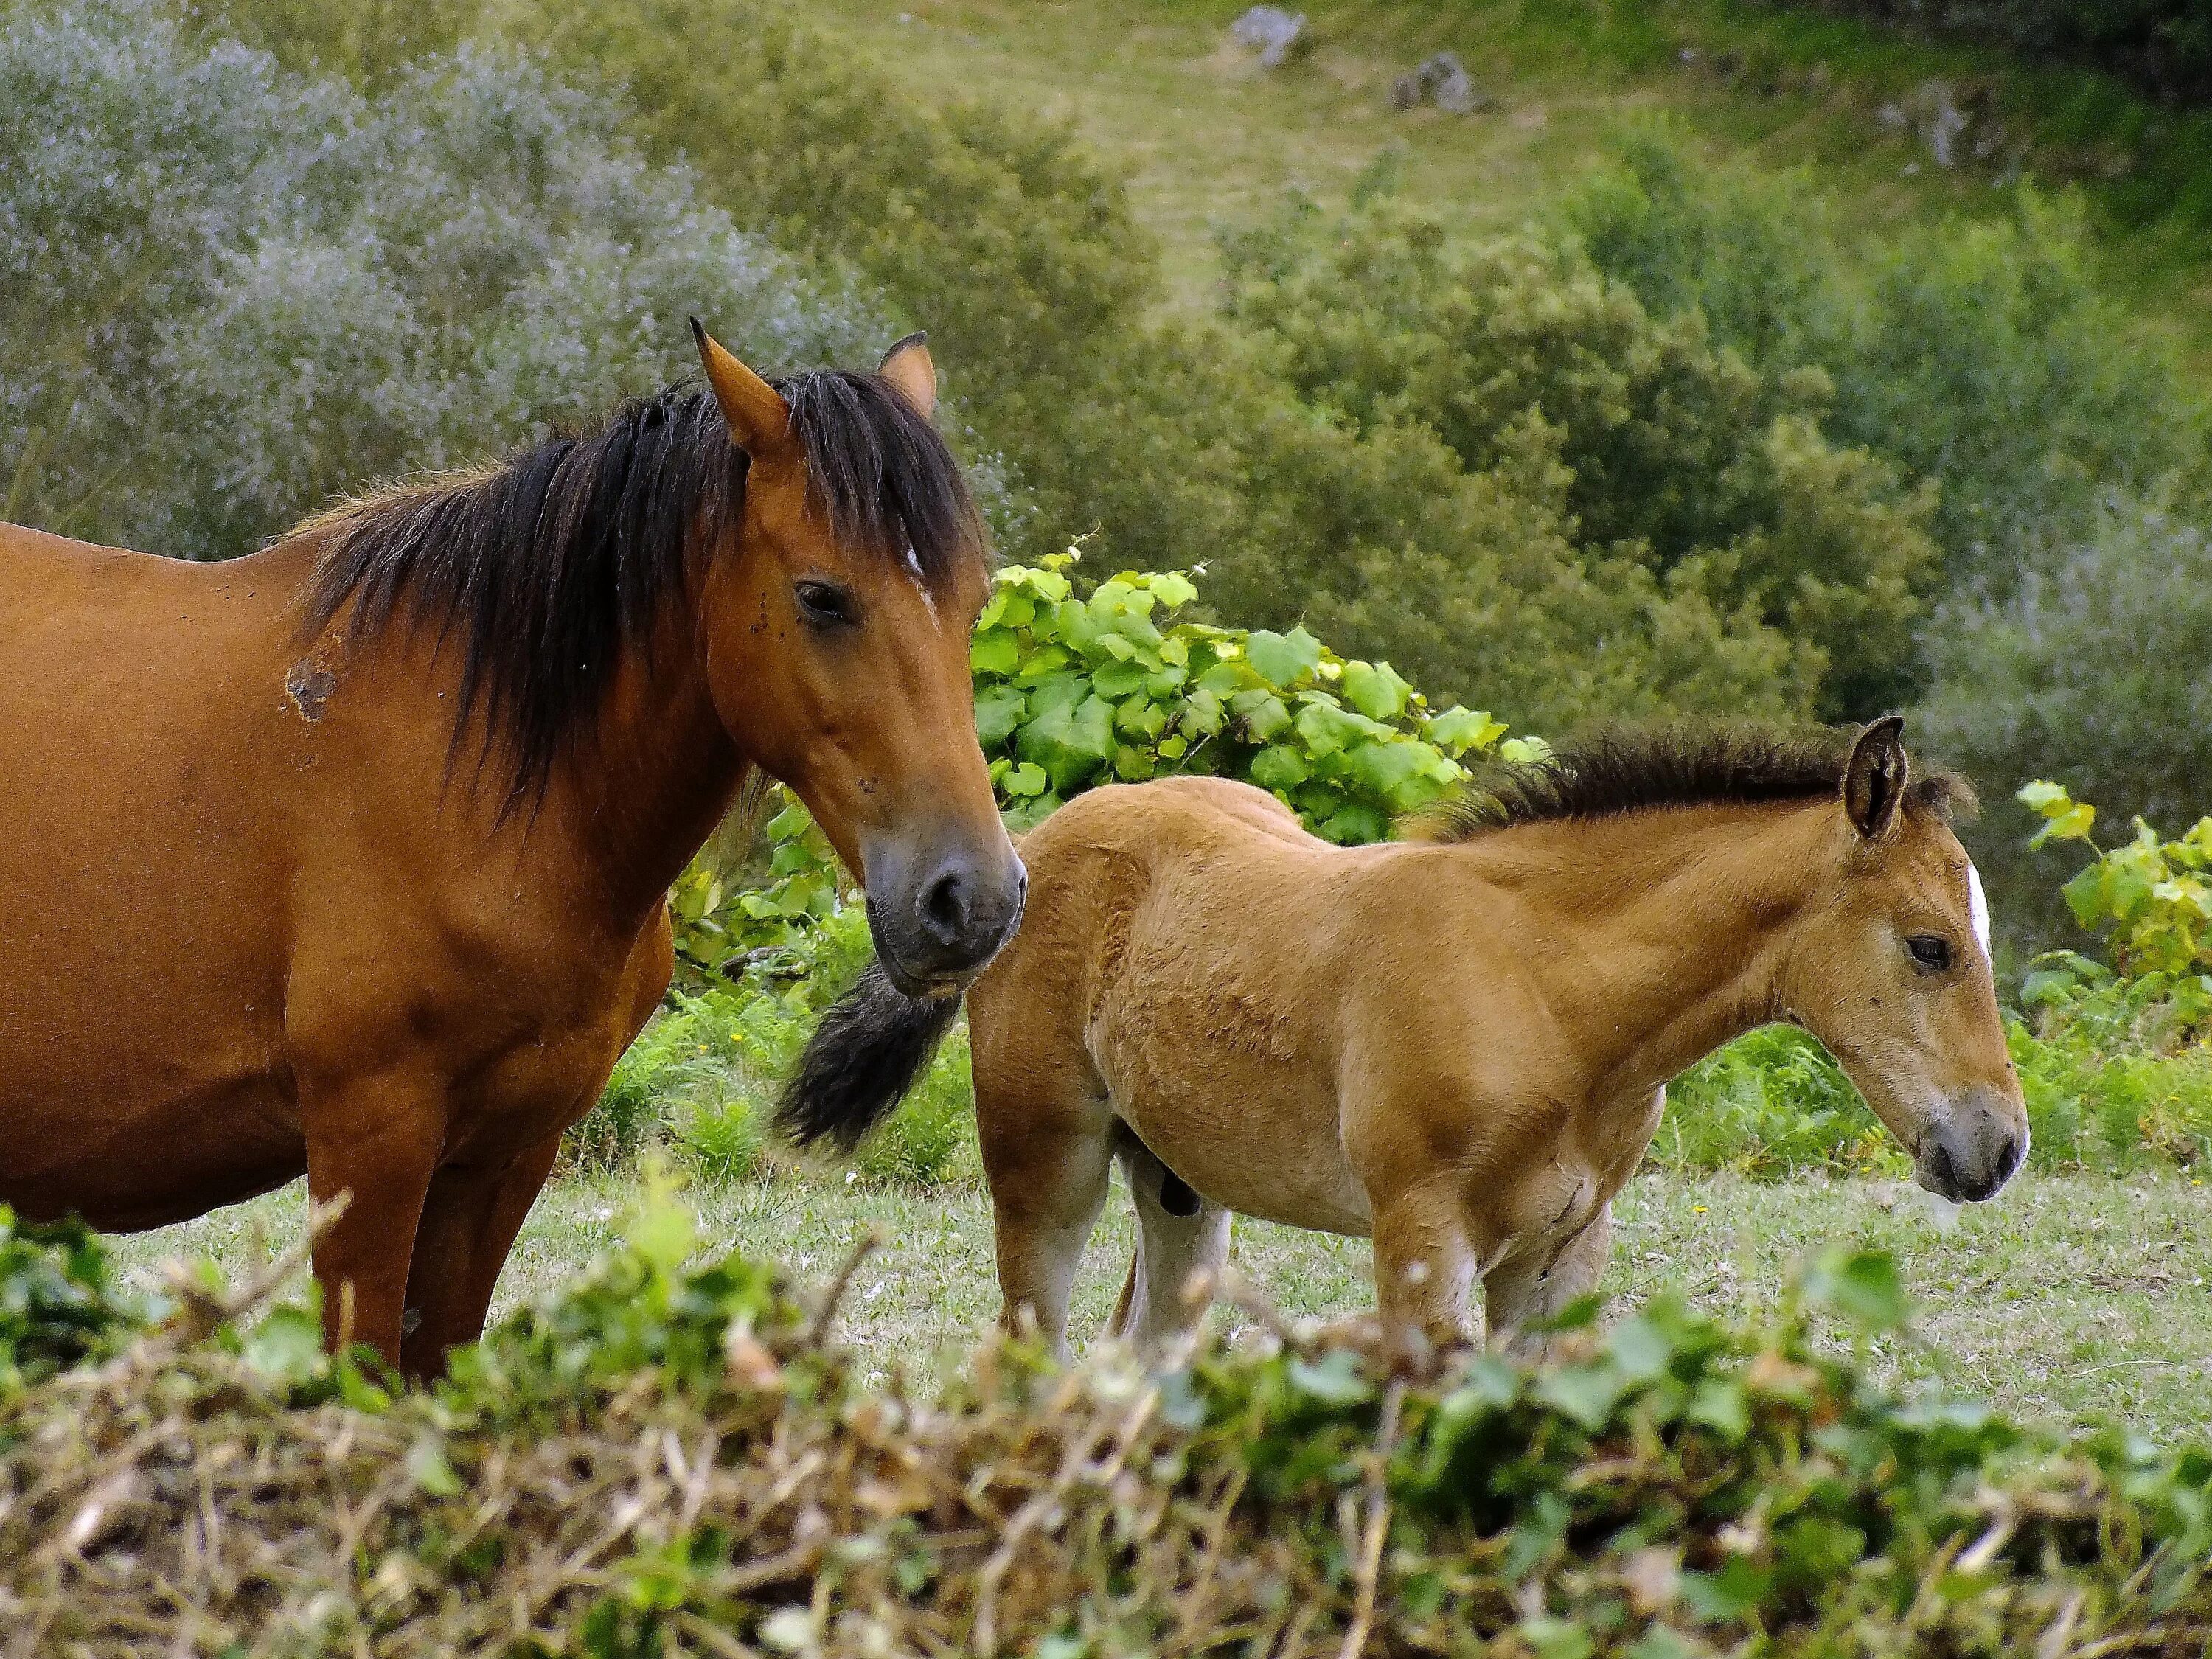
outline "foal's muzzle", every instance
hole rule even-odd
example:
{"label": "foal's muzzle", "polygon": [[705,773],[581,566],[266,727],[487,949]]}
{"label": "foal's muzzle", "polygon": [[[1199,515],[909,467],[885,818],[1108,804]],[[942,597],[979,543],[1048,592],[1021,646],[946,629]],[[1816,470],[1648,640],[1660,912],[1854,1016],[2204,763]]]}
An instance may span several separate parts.
{"label": "foal's muzzle", "polygon": [[863,847],[867,872],[867,913],[879,961],[895,986],[910,996],[933,998],[956,994],[983,969],[1016,931],[1026,901],[1027,872],[1002,833],[995,847],[958,841],[939,843],[917,856],[891,839]]}
{"label": "foal's muzzle", "polygon": [[1925,1189],[1952,1201],[1979,1201],[1993,1197],[2025,1161],[2029,1131],[2019,1103],[1997,1091],[1978,1089],[1960,1096],[1948,1113],[1931,1122],[1922,1138],[1916,1164],[1916,1178]]}

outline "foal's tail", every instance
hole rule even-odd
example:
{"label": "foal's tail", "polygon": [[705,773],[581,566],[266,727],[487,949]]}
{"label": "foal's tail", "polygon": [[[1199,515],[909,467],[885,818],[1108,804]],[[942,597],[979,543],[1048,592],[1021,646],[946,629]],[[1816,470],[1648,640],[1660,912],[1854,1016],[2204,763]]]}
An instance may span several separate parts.
{"label": "foal's tail", "polygon": [[955,994],[931,1001],[909,997],[892,985],[879,963],[872,962],[854,986],[823,1015],[778,1104],[775,1127],[804,1146],[827,1139],[848,1153],[890,1113],[915,1085],[957,1016],[962,999]]}

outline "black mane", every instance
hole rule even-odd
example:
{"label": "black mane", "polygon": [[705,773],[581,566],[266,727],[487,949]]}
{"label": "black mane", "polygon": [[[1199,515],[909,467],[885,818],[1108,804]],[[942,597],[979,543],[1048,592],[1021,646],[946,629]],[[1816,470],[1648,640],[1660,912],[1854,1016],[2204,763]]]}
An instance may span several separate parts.
{"label": "black mane", "polygon": [[[1563,744],[1540,762],[1497,764],[1478,772],[1467,790],[1417,820],[1413,832],[1419,839],[1452,842],[1524,823],[1603,818],[1639,811],[1733,803],[1780,803],[1837,798],[1859,728],[1798,728],[1685,723],[1656,727],[1601,727]],[[1905,803],[1909,811],[1946,817],[1973,809],[1972,788],[1953,771],[1914,769]]]}
{"label": "black mane", "polygon": [[[592,724],[623,653],[643,646],[665,605],[692,594],[703,560],[739,520],[747,467],[711,394],[689,381],[623,404],[594,430],[555,434],[491,467],[392,489],[344,505],[301,528],[326,536],[305,598],[307,629],[322,629],[351,602],[350,634],[371,639],[395,622],[434,628],[441,641],[457,636],[463,655],[453,741],[458,747],[472,713],[483,712],[484,757],[502,743],[511,760],[507,807],[544,791],[556,761]],[[984,548],[981,520],[952,455],[938,433],[880,376],[823,369],[773,382],[788,404],[816,506],[839,544],[903,560],[910,548],[926,583],[938,592]]]}

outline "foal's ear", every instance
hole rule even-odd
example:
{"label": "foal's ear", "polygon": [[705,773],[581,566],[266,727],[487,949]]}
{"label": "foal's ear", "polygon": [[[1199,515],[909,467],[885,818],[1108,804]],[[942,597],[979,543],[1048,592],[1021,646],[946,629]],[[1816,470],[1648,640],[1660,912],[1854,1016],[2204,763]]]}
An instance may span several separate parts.
{"label": "foal's ear", "polygon": [[710,337],[696,317],[690,319],[706,377],[738,447],[757,458],[781,448],[790,441],[789,408],[780,394],[753,371]]}
{"label": "foal's ear", "polygon": [[895,343],[884,355],[878,371],[926,421],[933,417],[938,400],[937,377],[924,332],[917,331]]}
{"label": "foal's ear", "polygon": [[1902,744],[1903,717],[1890,714],[1867,725],[1856,742],[1845,771],[1842,791],[1844,812],[1862,836],[1870,840],[1882,840],[1894,826],[1909,783],[1909,763]]}

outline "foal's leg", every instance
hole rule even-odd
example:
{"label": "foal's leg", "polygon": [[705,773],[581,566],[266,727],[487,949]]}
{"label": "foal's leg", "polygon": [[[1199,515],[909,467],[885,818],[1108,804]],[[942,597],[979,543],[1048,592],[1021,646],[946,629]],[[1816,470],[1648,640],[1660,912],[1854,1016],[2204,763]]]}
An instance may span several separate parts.
{"label": "foal's leg", "polygon": [[1019,1334],[1027,1317],[1060,1358],[1067,1358],[1067,1308],[1076,1268],[1109,1190],[1114,1120],[1103,1103],[1062,1093],[1056,1098],[1009,1086],[984,1065],[977,1065],[975,1085],[981,1152],[994,1201],[998,1270],[1002,1293],[1001,1328]]}
{"label": "foal's leg", "polygon": [[1374,1267],[1378,1312],[1385,1329],[1401,1343],[1417,1335],[1432,1346],[1451,1346],[1468,1340],[1476,1253],[1469,1236],[1467,1198],[1459,1178],[1447,1170],[1415,1186],[1377,1199],[1374,1226]]}
{"label": "foal's leg", "polygon": [[[1170,1174],[1164,1164],[1133,1135],[1122,1136],[1118,1152],[1131,1191],[1138,1224],[1138,1236],[1128,1279],[1107,1335],[1151,1351],[1195,1331],[1202,1322],[1229,1251],[1231,1217],[1228,1209],[1201,1198]],[[1206,1297],[1194,1302],[1188,1294],[1194,1276],[1203,1274],[1210,1283]],[[1169,1182],[1176,1182],[1180,1212],[1169,1207],[1164,1193]]]}
{"label": "foal's leg", "polygon": [[1549,1345],[1545,1334],[1524,1330],[1526,1325],[1551,1319],[1577,1297],[1596,1288],[1609,1253],[1611,1223],[1609,1201],[1562,1248],[1548,1265],[1537,1259],[1502,1264],[1484,1282],[1488,1345],[1521,1360],[1542,1359]]}

